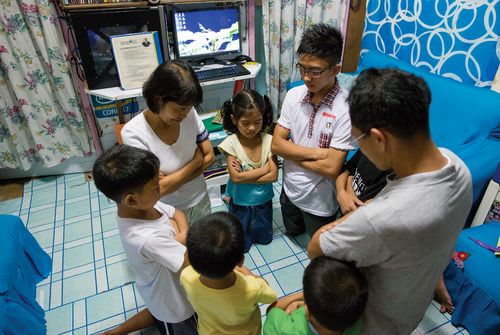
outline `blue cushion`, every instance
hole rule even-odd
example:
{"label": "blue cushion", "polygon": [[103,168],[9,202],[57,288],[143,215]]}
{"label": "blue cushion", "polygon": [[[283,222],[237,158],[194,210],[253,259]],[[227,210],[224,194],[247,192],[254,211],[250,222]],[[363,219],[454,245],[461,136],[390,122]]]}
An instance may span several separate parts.
{"label": "blue cushion", "polygon": [[453,147],[479,139],[484,139],[500,132],[500,94],[485,88],[481,88],[463,84],[452,79],[433,74],[392,57],[376,51],[368,51],[361,56],[358,71],[368,67],[396,67],[419,76],[425,79],[431,90],[432,98],[430,109],[430,128],[432,137],[438,146]]}
{"label": "blue cushion", "polygon": [[464,261],[464,268],[463,272],[456,267],[453,261],[447,267],[444,274],[446,285],[454,303],[455,307],[451,320],[453,324],[464,326],[472,334],[483,335],[500,334],[500,291],[498,287],[498,279],[500,275],[500,259],[494,256],[493,252],[479,246],[468,237],[472,236],[491,245],[496,245],[500,234],[500,222],[491,222],[479,226],[463,230],[459,237],[456,247],[456,251],[464,251],[470,254],[469,258]]}
{"label": "blue cushion", "polygon": [[471,172],[473,185],[473,202],[478,205],[481,197],[494,173],[500,161],[499,152],[500,154],[500,140],[496,140],[491,138],[489,139],[480,139],[461,145],[449,148],[463,160]]}

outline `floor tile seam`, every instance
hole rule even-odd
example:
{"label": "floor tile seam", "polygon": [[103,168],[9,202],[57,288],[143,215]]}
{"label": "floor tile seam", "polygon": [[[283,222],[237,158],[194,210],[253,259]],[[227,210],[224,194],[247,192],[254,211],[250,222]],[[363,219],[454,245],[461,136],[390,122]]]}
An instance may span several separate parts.
{"label": "floor tile seam", "polygon": [[[267,266],[273,265],[277,263],[287,259],[291,257],[294,257],[294,255],[297,259],[297,263],[298,262],[300,262],[300,259],[299,261],[295,254],[294,254],[286,256],[285,257],[274,260],[268,263],[269,262],[265,261]],[[264,257],[261,252],[262,257],[264,258]]]}
{"label": "floor tile seam", "polygon": [[[52,272],[53,266],[54,253],[55,247],[54,248],[55,236],[55,228],[53,230],[52,246],[51,255],[51,262],[52,262],[51,266],[51,270],[49,282],[49,297],[48,304],[49,308],[50,308],[52,301],[52,286],[53,280],[52,280],[54,273]],[[57,186],[56,188],[56,202],[58,197]],[[57,210],[57,206],[53,208],[56,213]],[[55,226],[55,222],[56,214],[54,216],[54,226]],[[62,291],[62,285],[61,287],[61,293]],[[62,297],[62,292],[61,295]]]}
{"label": "floor tile seam", "polygon": [[[51,227],[43,230],[37,231],[30,231],[31,234],[35,234],[44,233],[52,230],[56,230],[61,227],[63,226],[61,225],[62,226]],[[90,233],[89,235],[83,236],[77,239],[75,239],[67,240],[66,243],[69,243],[76,242],[83,239],[89,238],[91,237]],[[99,232],[94,234],[95,241],[100,241],[102,240],[100,235],[102,235],[107,232],[109,232],[109,230],[105,232]],[[86,244],[90,244],[92,242],[88,242],[80,244],[79,244],[63,249],[65,250],[69,250]],[[113,233],[112,235],[106,236],[103,238],[106,239],[111,238],[119,235],[118,229],[116,229],[118,233]],[[56,243],[55,242],[54,247],[58,247],[62,245],[62,243]]]}
{"label": "floor tile seam", "polygon": [[[67,204],[71,204],[70,205],[78,202],[82,202],[88,199],[90,199],[93,197],[90,197],[88,193],[84,195],[80,195],[76,197],[72,197],[67,199]],[[66,191],[67,193],[67,190]]]}
{"label": "floor tile seam", "polygon": [[71,304],[71,327],[72,333],[73,335],[73,331],[75,327],[74,317],[75,311],[74,304],[75,303]]}
{"label": "floor tile seam", "polygon": [[[281,291],[285,294],[285,292],[283,288],[278,280],[274,274],[274,273],[272,270],[270,273],[273,277],[278,285]],[[265,265],[269,266],[267,263],[267,261],[261,252],[258,248],[256,248],[259,253],[264,261]]]}
{"label": "floor tile seam", "polygon": [[[91,235],[92,243],[92,249],[91,247],[94,270],[94,274],[95,286],[96,293],[98,293],[98,288],[97,271],[95,261],[94,241],[93,234],[93,229],[94,231],[92,216],[90,218]],[[88,203],[90,212],[92,212],[92,200],[89,196],[88,201]],[[90,184],[86,181],[87,186],[87,190],[90,194]]]}
{"label": "floor tile seam", "polygon": [[[116,290],[121,289],[126,286],[130,285],[133,287],[136,281],[132,282],[130,281],[114,288],[108,289],[108,290],[97,293],[84,297],[80,298],[76,300],[67,302],[62,304],[58,306],[47,309],[44,309],[44,312],[51,312],[55,310],[56,309],[66,307],[69,305],[81,302],[83,301],[85,305],[87,305],[87,301],[100,295]],[[129,312],[138,309],[137,304],[138,306],[136,299],[134,299],[136,307],[131,309],[126,310],[126,312]]]}
{"label": "floor tile seam", "polygon": [[289,259],[287,258],[291,258],[295,257],[297,260],[292,262],[292,263],[281,266],[278,267],[273,269],[271,266],[271,265],[275,265],[278,261],[271,263],[270,262],[268,266],[271,272],[272,271],[277,271],[287,267],[290,266],[300,263],[302,262],[296,256],[296,255],[292,255],[286,258],[281,260],[282,261]]}
{"label": "floor tile seam", "polygon": [[438,307],[431,302],[431,304],[435,309],[439,311],[439,313],[441,313],[441,314],[446,320],[451,321],[451,318],[450,318],[448,313],[442,313],[441,312],[439,307]]}
{"label": "floor tile seam", "polygon": [[30,188],[30,197],[28,210],[27,215],[26,224],[25,222],[25,227],[28,228],[30,215],[31,210],[31,206],[33,197],[32,187],[33,189],[33,183],[31,183]]}
{"label": "floor tile seam", "polygon": [[[57,207],[57,200],[49,200],[45,199],[42,201],[47,201],[46,203],[42,203],[35,205],[32,206],[31,209],[32,212],[36,212],[51,208],[53,203],[55,203]],[[38,197],[38,194],[37,195]]]}
{"label": "floor tile seam", "polygon": [[22,207],[23,209],[23,204],[25,196],[26,195],[24,191],[24,187],[23,186],[23,190],[20,203],[19,206],[18,214],[17,216],[21,217]]}
{"label": "floor tile seam", "polygon": [[89,333],[88,326],[89,326],[88,319],[88,308],[87,299],[90,297],[86,297],[82,300],[84,300],[85,312],[85,331],[86,335],[90,334]]}
{"label": "floor tile seam", "polygon": [[423,335],[428,334],[441,327],[447,324],[448,323],[452,323],[449,320],[445,322],[436,326],[433,328],[432,328],[424,333],[425,334]]}
{"label": "floor tile seam", "polygon": [[[307,254],[307,250],[304,249],[294,237],[294,239],[298,246],[298,247],[302,250],[298,253],[297,254],[289,244],[287,239],[283,238],[285,242],[292,251],[294,255],[298,260],[299,262],[301,261],[298,256],[299,254],[299,253],[304,252]],[[282,234],[286,235],[285,233]]]}
{"label": "floor tile seam", "polygon": [[259,274],[260,276],[260,272],[258,268],[260,268],[257,265],[250,252],[248,252],[247,255],[249,256],[255,267],[255,269]]}
{"label": "floor tile seam", "polygon": [[[106,278],[106,286],[109,290],[109,279],[107,265],[106,249],[104,241],[105,237],[104,236],[104,231],[102,221],[101,211],[100,200],[100,196],[98,192],[97,197],[97,204],[99,211],[99,222],[101,229],[101,235],[102,239],[101,240],[104,263],[104,266],[105,270],[104,270]],[[119,235],[119,232],[117,232],[117,235]],[[112,236],[117,236],[115,235],[114,235]],[[109,238],[109,237],[110,236],[106,237]]]}

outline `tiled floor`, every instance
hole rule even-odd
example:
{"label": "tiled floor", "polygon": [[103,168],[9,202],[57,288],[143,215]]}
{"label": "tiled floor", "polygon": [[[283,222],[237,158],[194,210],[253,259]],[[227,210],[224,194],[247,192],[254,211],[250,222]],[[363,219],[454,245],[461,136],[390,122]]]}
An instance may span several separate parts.
{"label": "tiled floor", "polygon": [[[123,251],[114,218],[116,209],[114,204],[97,191],[93,183],[86,181],[83,173],[31,180],[24,185],[24,195],[20,198],[0,202],[0,213],[11,213],[21,217],[31,232],[53,260],[53,270],[50,276],[38,285],[37,299],[46,312],[48,334],[81,335],[95,334],[120,323],[140,310],[144,305],[134,286],[134,278]],[[281,183],[275,183],[276,196],[273,200],[274,210],[274,241],[266,246],[253,246],[245,258],[245,266],[265,278],[281,297],[300,290],[302,273],[309,260],[304,250],[308,240],[304,235],[294,240],[283,234],[283,227],[278,198]],[[466,330],[450,325],[450,316],[439,313],[437,305],[431,304],[414,334],[469,334]],[[146,334],[158,334],[153,329],[139,333]],[[223,206],[213,208],[214,212],[227,209]],[[261,306],[264,313],[266,306]]]}

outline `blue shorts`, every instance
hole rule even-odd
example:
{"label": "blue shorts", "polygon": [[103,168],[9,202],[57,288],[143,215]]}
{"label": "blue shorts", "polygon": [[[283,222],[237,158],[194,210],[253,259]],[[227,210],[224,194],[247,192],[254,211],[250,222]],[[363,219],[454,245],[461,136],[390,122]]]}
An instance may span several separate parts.
{"label": "blue shorts", "polygon": [[229,205],[229,212],[236,216],[241,221],[245,237],[245,252],[248,252],[253,243],[268,244],[272,241],[273,236],[272,227],[272,199],[260,205],[250,206],[242,206],[233,203],[232,198]]}

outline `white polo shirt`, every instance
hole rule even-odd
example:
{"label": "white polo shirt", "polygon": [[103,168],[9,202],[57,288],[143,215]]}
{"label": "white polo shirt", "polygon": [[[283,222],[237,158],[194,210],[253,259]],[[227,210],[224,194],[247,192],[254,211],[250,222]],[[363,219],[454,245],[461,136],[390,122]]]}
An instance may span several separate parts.
{"label": "white polo shirt", "polygon": [[[308,93],[307,87],[303,85],[291,89],[287,94],[283,103],[278,124],[290,131],[291,138],[296,145],[315,148],[324,147],[329,147],[342,150],[350,150],[355,149],[351,142],[351,125],[348,107],[346,100],[347,94],[345,90],[340,87],[331,107],[324,103],[317,110],[313,125],[312,136],[308,136],[310,119],[313,112],[313,106],[309,103],[303,101]],[[286,194],[293,204],[305,212],[324,217],[333,215],[338,207],[335,191],[335,182],[319,174],[300,167],[291,161],[285,159],[283,163],[283,186]]]}
{"label": "white polo shirt", "polygon": [[176,323],[184,321],[194,314],[194,310],[188,301],[184,290],[180,283],[180,272],[184,259],[186,247],[174,239],[176,234],[169,220],[175,213],[175,208],[159,202],[154,206],[162,215],[158,220],[142,220],[116,217],[122,243],[129,262],[136,276],[136,288],[153,316],[158,320],[170,323]]}

